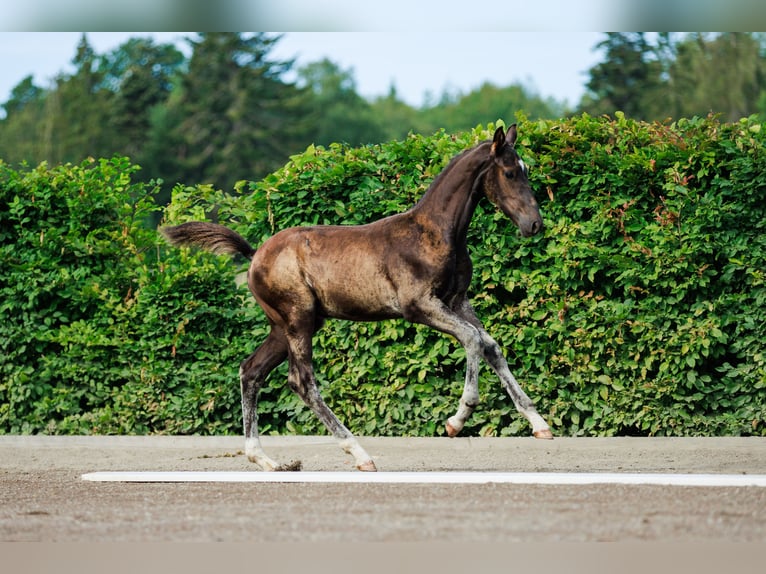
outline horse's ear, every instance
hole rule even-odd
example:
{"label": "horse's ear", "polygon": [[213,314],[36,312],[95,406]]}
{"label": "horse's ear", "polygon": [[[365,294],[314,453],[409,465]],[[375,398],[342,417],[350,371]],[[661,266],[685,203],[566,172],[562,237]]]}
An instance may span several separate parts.
{"label": "horse's ear", "polygon": [[505,135],[502,125],[496,129],[493,139],[491,151],[491,155],[496,156],[499,151],[506,145],[506,133]]}
{"label": "horse's ear", "polygon": [[506,134],[505,139],[506,143],[510,146],[513,147],[517,138],[517,124],[513,123],[509,128]]}

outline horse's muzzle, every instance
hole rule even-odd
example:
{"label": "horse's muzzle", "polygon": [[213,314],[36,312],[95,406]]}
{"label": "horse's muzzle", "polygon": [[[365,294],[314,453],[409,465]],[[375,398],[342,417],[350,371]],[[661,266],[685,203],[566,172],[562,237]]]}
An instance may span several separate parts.
{"label": "horse's muzzle", "polygon": [[544,225],[542,219],[538,213],[537,217],[530,218],[519,222],[518,226],[523,237],[530,237],[535,235],[539,233],[543,230]]}

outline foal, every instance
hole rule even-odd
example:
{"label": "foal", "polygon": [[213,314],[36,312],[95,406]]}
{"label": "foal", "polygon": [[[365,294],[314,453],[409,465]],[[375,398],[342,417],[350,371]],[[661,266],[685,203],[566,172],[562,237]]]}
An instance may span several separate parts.
{"label": "foal", "polygon": [[172,244],[197,246],[217,253],[240,254],[252,260],[248,272],[248,287],[268,318],[271,329],[266,341],[239,366],[246,455],[265,470],[287,469],[267,456],[260,445],[257,423],[257,396],[269,373],[287,358],[289,387],[309,406],[347,453],[353,456],[358,470],[377,471],[373,460],[320,397],[312,364],[312,337],[327,318],[368,321],[398,318],[427,325],[455,337],[466,350],[467,372],[458,411],[445,422],[447,435],[456,437],[479,402],[478,371],[482,357],[492,367],[520,413],[530,421],[534,437],[551,439],[552,433],[510,371],[499,346],[484,329],[466,297],[473,270],[466,243],[468,227],[479,200],[485,196],[511,219],[526,238],[540,232],[543,226],[537,203],[528,184],[527,169],[514,148],[518,130],[514,123],[505,134],[501,126],[492,138],[456,156],[432,183],[419,202],[407,211],[365,225],[294,227],[275,234],[257,250],[235,231],[213,223],[191,222],[160,230]]}

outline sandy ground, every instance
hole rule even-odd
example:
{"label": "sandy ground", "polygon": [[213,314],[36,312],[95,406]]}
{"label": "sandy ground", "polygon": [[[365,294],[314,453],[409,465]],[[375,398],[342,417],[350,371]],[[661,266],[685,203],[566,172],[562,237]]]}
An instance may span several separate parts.
{"label": "sandy ground", "polygon": [[[115,470],[259,470],[242,456],[242,439],[235,437],[38,437],[0,436],[0,541],[75,542],[389,542],[596,542],[600,541],[693,543],[766,542],[766,488],[678,487],[610,485],[568,486],[516,485],[269,484],[259,483],[146,484],[85,482],[82,473]],[[766,474],[766,438],[558,438],[550,442],[524,438],[364,438],[359,439],[382,471],[628,472]],[[278,461],[302,460],[304,471],[353,471],[351,459],[329,437],[263,437],[264,449]]]}

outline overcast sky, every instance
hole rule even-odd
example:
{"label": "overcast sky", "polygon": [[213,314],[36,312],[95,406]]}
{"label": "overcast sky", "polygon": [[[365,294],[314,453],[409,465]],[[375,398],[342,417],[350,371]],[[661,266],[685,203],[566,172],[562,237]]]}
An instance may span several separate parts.
{"label": "overcast sky", "polygon": [[[327,57],[345,70],[352,69],[359,94],[368,97],[385,95],[393,83],[401,99],[414,106],[421,106],[427,93],[437,98],[445,90],[467,92],[488,81],[502,87],[519,81],[541,96],[576,105],[584,92],[588,70],[602,58],[595,47],[605,34],[590,32],[485,32],[477,33],[399,32],[290,32],[285,34],[271,54],[276,59],[297,58],[298,66]],[[12,88],[28,75],[33,74],[37,85],[47,87],[57,74],[72,71],[71,62],[80,36],[79,32],[0,32],[0,103],[7,101]],[[153,37],[159,42],[175,42],[188,53],[183,39],[186,34],[177,32],[88,32],[88,40],[99,55],[117,47],[132,35]]]}

